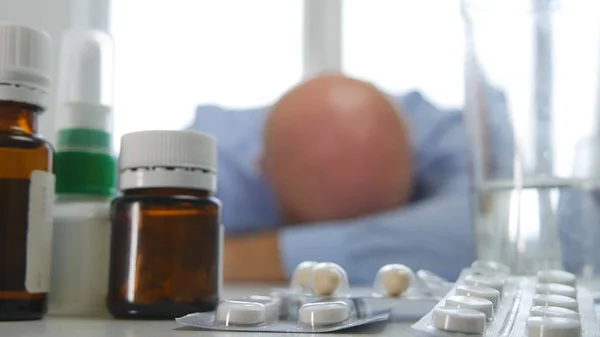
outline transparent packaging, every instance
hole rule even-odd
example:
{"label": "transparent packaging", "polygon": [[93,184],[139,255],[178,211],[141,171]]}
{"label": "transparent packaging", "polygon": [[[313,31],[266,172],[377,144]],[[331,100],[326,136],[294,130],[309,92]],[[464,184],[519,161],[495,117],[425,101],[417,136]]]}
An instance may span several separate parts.
{"label": "transparent packaging", "polygon": [[333,299],[309,297],[304,297],[305,303],[299,306],[294,303],[286,302],[263,296],[249,296],[241,299],[227,300],[221,301],[214,312],[196,313],[177,318],[177,322],[185,326],[218,331],[274,332],[288,333],[299,332],[306,332],[317,333],[332,332],[386,320],[389,316],[387,312],[378,312],[371,310],[361,301],[350,299]]}
{"label": "transparent packaging", "polygon": [[272,303],[260,301],[244,300],[225,300],[220,302],[217,308],[214,323],[218,326],[262,326],[270,324],[276,321],[279,317],[278,307]]}
{"label": "transparent packaging", "polygon": [[476,292],[467,297],[460,291],[472,286],[466,281],[473,276],[482,277],[469,267],[462,272],[453,289],[427,314],[411,327],[421,336],[442,337],[472,336],[501,337],[526,337],[561,336],[585,337],[600,336],[600,329],[595,308],[593,293],[584,287],[577,286],[578,295],[576,299],[558,295],[540,295],[538,290],[541,283],[540,279],[534,276],[506,275],[495,274],[486,276],[492,284],[494,280],[504,283],[504,290],[497,305],[492,309],[492,302],[483,297],[490,291],[482,292],[480,298]]}
{"label": "transparent packaging", "polygon": [[565,269],[581,277],[596,278],[600,273],[600,225],[600,188],[600,141],[599,86],[600,40],[600,2],[584,0],[531,0],[463,0],[466,47],[466,87],[465,118],[473,156],[472,180],[474,189],[475,235],[478,259],[496,261],[508,266],[513,274],[533,276],[540,269]]}
{"label": "transparent packaging", "polygon": [[412,270],[407,266],[400,264],[389,264],[384,266],[377,272],[373,286],[375,294],[379,296],[395,298],[399,297],[408,290],[410,286],[414,284],[415,276]]}
{"label": "transparent packaging", "polygon": [[311,261],[304,261],[297,266],[294,271],[291,278],[290,283],[290,291],[296,293],[300,293],[309,294],[311,291],[309,281],[313,269],[319,262]]}
{"label": "transparent packaging", "polygon": [[311,270],[309,278],[309,287],[313,295],[328,297],[343,297],[349,295],[350,286],[346,272],[342,267],[334,263],[327,262],[323,262],[315,265]]}
{"label": "transparent packaging", "polygon": [[[351,300],[355,302],[366,303],[371,310],[391,313],[389,318],[398,321],[410,321],[418,319],[428,312],[447,291],[452,288],[452,283],[427,270],[418,270],[416,274],[407,266],[400,264],[390,264],[382,266],[374,277],[374,281],[371,287],[352,287],[343,268],[336,264],[325,262],[306,261],[299,264],[293,274],[288,288],[278,288],[272,289],[270,296],[278,299],[282,302],[280,314],[290,317],[296,317],[298,311],[303,305],[319,300]],[[319,282],[315,282],[315,277],[322,278]]]}

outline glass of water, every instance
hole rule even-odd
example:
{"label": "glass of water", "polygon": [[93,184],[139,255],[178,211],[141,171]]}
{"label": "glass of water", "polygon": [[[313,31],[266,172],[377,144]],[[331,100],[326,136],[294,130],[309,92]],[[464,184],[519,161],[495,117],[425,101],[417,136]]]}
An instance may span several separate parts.
{"label": "glass of water", "polygon": [[465,118],[471,142],[473,165],[472,173],[476,241],[478,258],[502,262],[519,274],[533,274],[541,269],[550,268],[566,269],[581,276],[594,278],[600,274],[600,107],[599,101],[600,49],[600,1],[577,0],[463,0],[466,46],[466,95]]}

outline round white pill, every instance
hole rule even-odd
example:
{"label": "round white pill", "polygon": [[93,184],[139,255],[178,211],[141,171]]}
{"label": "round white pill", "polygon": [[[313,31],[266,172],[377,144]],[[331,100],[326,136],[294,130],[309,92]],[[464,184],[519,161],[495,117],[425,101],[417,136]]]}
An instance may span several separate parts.
{"label": "round white pill", "polygon": [[236,325],[257,325],[265,322],[267,318],[267,311],[265,305],[256,302],[234,301],[224,301],[218,304],[215,316],[216,322],[227,326]]}
{"label": "round white pill", "polygon": [[559,270],[542,270],[537,273],[537,279],[539,283],[556,283],[574,286],[576,285],[576,276],[573,274],[565,271]]}
{"label": "round white pill", "polygon": [[502,294],[504,286],[504,281],[502,278],[485,276],[481,275],[469,275],[464,278],[464,283],[468,285],[483,286],[493,288],[497,290]]}
{"label": "round white pill", "polygon": [[497,273],[510,274],[510,268],[503,264],[497,262],[491,261],[477,260],[472,263],[471,267],[474,271],[484,273]]}
{"label": "round white pill", "polygon": [[476,297],[454,295],[447,298],[445,304],[446,306],[451,307],[470,309],[485,313],[486,319],[490,319],[493,315],[493,303],[487,299]]}
{"label": "round white pill", "polygon": [[433,309],[433,321],[436,328],[442,330],[453,332],[457,332],[469,334],[480,334],[484,332],[486,323],[486,316],[482,312],[470,309],[457,308],[451,307],[445,307],[437,307]]}
{"label": "round white pill", "polygon": [[535,294],[533,300],[534,306],[552,306],[564,308],[572,310],[578,312],[578,304],[576,300],[572,298],[560,295],[546,294]]}
{"label": "round white pill", "polygon": [[347,283],[347,278],[344,270],[339,265],[332,263],[319,263],[312,269],[311,278],[311,285],[313,293],[320,296],[330,296],[334,294],[342,284]]}
{"label": "round white pill", "polygon": [[339,301],[340,302],[330,302],[312,303],[304,304],[299,310],[298,315],[298,319],[301,324],[307,325],[313,327],[320,326],[324,326],[336,324],[346,321],[350,316],[350,308],[347,303]]}
{"label": "round white pill", "polygon": [[578,320],[580,319],[580,315],[575,311],[568,309],[559,307],[547,306],[534,306],[530,312],[530,317],[560,317],[569,318],[573,319]]}
{"label": "round white pill", "polygon": [[581,326],[580,321],[568,318],[560,317],[529,317],[526,323],[527,333],[527,337],[581,337]]}
{"label": "round white pill", "polygon": [[492,303],[495,308],[498,304],[500,299],[500,292],[494,288],[482,286],[466,285],[459,285],[456,289],[456,295],[465,296],[477,297],[486,299],[492,302]]}
{"label": "round white pill", "polygon": [[271,303],[276,301],[272,298],[268,296],[258,295],[252,295],[248,297],[248,301],[249,300],[261,303]]}
{"label": "round white pill", "polygon": [[552,294],[566,296],[575,299],[577,298],[577,291],[575,287],[567,285],[556,283],[539,283],[536,287],[536,293],[541,294]]}
{"label": "round white pill", "polygon": [[301,290],[308,290],[309,286],[309,282],[312,270],[318,263],[314,261],[304,261],[297,266],[292,276],[292,288],[298,288]]}
{"label": "round white pill", "polygon": [[408,267],[401,264],[390,264],[383,267],[378,271],[376,279],[379,284],[377,286],[382,288],[382,292],[389,297],[398,297],[410,287],[413,277],[413,271]]}

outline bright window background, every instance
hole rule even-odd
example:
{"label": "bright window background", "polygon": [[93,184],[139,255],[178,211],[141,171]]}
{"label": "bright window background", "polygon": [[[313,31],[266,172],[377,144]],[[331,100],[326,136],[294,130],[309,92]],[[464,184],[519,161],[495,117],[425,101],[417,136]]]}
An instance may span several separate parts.
{"label": "bright window background", "polygon": [[464,48],[463,29],[460,7],[460,0],[343,0],[343,62],[345,73],[373,81],[385,90],[396,94],[415,89],[421,90],[434,102],[441,106],[448,107],[462,106],[463,98],[463,52]]}
{"label": "bright window background", "polygon": [[123,133],[148,129],[182,129],[193,121],[195,106],[205,103],[214,103],[230,107],[247,107],[268,104],[275,100],[281,93],[300,80],[302,72],[302,52],[303,0],[254,0],[250,1],[232,0],[204,1],[188,0],[125,0],[112,2],[111,30],[115,38],[116,55],[115,84],[115,147],[119,148],[119,138]]}

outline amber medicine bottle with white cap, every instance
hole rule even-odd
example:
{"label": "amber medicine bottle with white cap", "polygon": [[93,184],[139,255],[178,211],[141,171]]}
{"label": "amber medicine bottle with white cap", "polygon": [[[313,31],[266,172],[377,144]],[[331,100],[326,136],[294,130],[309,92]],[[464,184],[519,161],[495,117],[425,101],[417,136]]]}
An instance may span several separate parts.
{"label": "amber medicine bottle with white cap", "polygon": [[107,300],[108,311],[116,318],[149,319],[171,319],[195,312],[213,311],[219,300],[222,238],[220,202],[212,196],[216,189],[216,143],[213,137],[200,133],[185,131],[144,131],[127,134],[122,137],[119,165],[119,185],[123,195],[112,202],[111,217],[112,223],[109,292]]}
{"label": "amber medicine bottle with white cap", "polygon": [[0,320],[30,320],[42,318],[46,312],[50,273],[52,233],[52,214],[54,198],[53,150],[49,143],[38,135],[38,117],[47,107],[46,98],[50,85],[51,41],[46,33],[30,28],[0,22]]}

